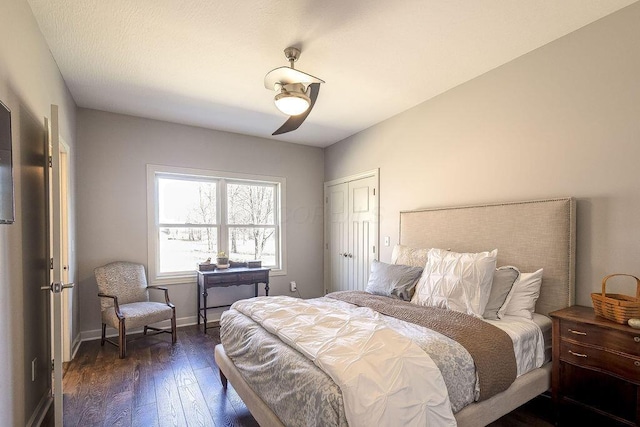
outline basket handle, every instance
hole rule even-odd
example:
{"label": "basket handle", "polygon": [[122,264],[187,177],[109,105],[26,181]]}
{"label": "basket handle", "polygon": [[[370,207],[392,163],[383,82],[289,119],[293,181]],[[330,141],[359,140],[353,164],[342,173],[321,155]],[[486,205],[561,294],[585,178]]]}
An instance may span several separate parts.
{"label": "basket handle", "polygon": [[637,277],[633,275],[627,274],[612,274],[605,276],[602,281],[602,296],[605,297],[606,291],[606,283],[609,278],[617,276],[625,276],[634,278],[636,281],[636,298],[640,298],[640,279]]}

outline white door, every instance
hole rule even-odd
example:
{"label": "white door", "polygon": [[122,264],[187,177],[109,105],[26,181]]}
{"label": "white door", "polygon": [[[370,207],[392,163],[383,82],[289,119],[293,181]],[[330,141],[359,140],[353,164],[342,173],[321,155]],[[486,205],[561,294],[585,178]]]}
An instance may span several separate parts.
{"label": "white door", "polygon": [[350,289],[364,291],[368,282],[371,261],[377,257],[378,226],[377,221],[377,200],[376,193],[377,177],[368,177],[357,180],[348,183],[349,191],[349,225],[348,229],[349,243],[349,251],[347,258],[349,265]]}
{"label": "white door", "polygon": [[63,392],[62,385],[63,337],[62,330],[63,325],[62,318],[62,291],[74,285],[63,283],[63,250],[62,237],[64,233],[63,226],[63,210],[60,159],[60,148],[58,106],[51,105],[51,121],[45,120],[49,145],[49,170],[47,186],[48,188],[49,232],[50,276],[50,285],[42,288],[50,292],[51,300],[51,339],[53,366],[53,376],[52,392],[54,400],[54,418],[56,427],[63,427]]}
{"label": "white door", "polygon": [[328,187],[326,196],[327,205],[328,229],[327,243],[329,248],[327,254],[329,264],[330,276],[330,291],[337,291],[348,290],[349,279],[348,262],[348,221],[349,207],[348,196],[349,192],[347,183],[343,183]]}
{"label": "white door", "polygon": [[377,258],[378,246],[378,198],[376,191],[378,180],[377,173],[359,177],[347,178],[337,181],[345,181],[328,183],[325,187],[325,197],[326,209],[325,220],[326,228],[325,263],[328,291],[353,290],[364,290],[367,284],[372,260]]}

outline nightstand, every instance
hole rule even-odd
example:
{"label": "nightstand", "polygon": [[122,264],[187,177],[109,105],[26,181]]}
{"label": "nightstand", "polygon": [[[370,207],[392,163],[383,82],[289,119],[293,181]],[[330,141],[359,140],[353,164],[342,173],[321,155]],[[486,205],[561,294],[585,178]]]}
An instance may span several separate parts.
{"label": "nightstand", "polygon": [[552,394],[557,416],[560,425],[640,425],[640,331],[596,316],[591,307],[574,306],[550,313],[553,321],[553,353]]}

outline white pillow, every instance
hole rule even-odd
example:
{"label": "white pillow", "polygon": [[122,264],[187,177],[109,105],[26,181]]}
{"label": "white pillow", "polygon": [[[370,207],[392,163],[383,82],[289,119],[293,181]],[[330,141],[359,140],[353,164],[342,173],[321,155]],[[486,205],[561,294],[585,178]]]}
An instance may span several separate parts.
{"label": "white pillow", "polygon": [[505,315],[523,317],[529,319],[533,318],[532,314],[535,310],[535,305],[539,296],[542,281],[543,269],[540,269],[533,273],[522,273],[518,279],[514,284],[506,299],[504,304],[498,312],[498,316],[501,320]]}
{"label": "white pillow", "polygon": [[420,305],[440,307],[462,312],[481,318],[489,298],[494,271],[496,267],[497,249],[490,252],[472,253],[460,253],[448,251],[441,249],[430,249],[425,267],[416,287],[416,290],[411,302]]}
{"label": "white pillow", "polygon": [[423,249],[413,248],[403,245],[396,244],[393,249],[392,254],[391,263],[396,264],[409,265],[407,266],[424,268],[426,262],[429,249]]}

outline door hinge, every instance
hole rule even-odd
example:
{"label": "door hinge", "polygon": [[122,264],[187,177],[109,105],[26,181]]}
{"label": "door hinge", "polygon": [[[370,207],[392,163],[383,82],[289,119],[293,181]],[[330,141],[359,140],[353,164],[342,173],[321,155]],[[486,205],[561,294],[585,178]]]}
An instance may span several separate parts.
{"label": "door hinge", "polygon": [[373,194],[375,197],[376,193],[376,188],[373,188]]}
{"label": "door hinge", "polygon": [[54,267],[54,259],[52,258],[50,258],[50,267],[48,268],[53,269]]}
{"label": "door hinge", "polygon": [[54,359],[51,359],[51,370],[53,373],[54,369],[55,364],[54,363]]}
{"label": "door hinge", "polygon": [[48,159],[48,164],[51,169],[52,167],[52,156],[49,156]]}
{"label": "door hinge", "polygon": [[374,244],[373,249],[373,253],[376,253],[376,248]]}

